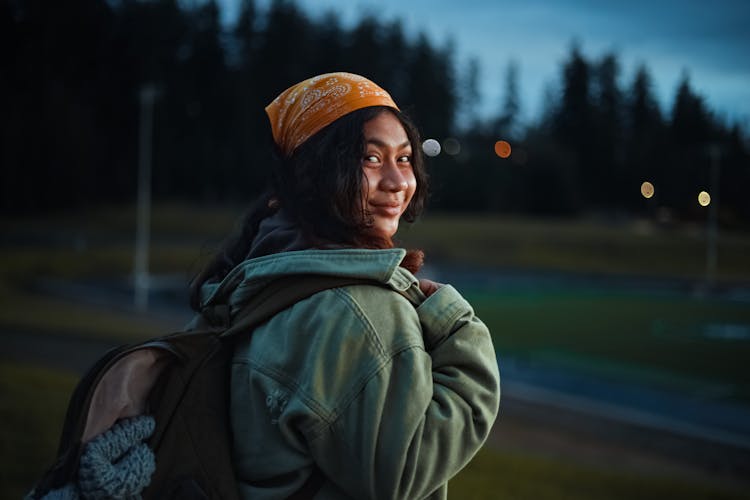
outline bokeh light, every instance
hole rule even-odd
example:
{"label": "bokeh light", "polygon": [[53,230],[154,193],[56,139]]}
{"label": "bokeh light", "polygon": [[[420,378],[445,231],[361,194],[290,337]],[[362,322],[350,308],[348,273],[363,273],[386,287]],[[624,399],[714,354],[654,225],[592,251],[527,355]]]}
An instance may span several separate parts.
{"label": "bokeh light", "polygon": [[508,142],[503,140],[500,140],[495,143],[494,149],[496,154],[501,158],[509,158],[511,154],[511,146]]}
{"label": "bokeh light", "polygon": [[443,149],[445,153],[449,155],[454,156],[459,154],[461,150],[461,146],[458,140],[452,137],[444,139],[443,145]]}
{"label": "bokeh light", "polygon": [[701,206],[705,207],[709,205],[711,202],[711,197],[709,193],[705,191],[701,191],[698,196],[698,202]]}
{"label": "bokeh light", "polygon": [[646,181],[642,183],[640,190],[643,197],[647,199],[653,197],[654,193],[654,187],[652,183],[648,181]]}
{"label": "bokeh light", "polygon": [[437,140],[433,139],[426,139],[422,144],[422,148],[425,154],[430,157],[434,157],[438,155],[441,151],[441,145]]}

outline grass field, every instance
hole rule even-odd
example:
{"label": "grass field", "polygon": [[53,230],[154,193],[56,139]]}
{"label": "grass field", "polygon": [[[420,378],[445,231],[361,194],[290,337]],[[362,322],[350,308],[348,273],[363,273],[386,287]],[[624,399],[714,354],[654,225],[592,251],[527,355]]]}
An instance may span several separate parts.
{"label": "grass field", "polygon": [[[750,322],[750,308],[746,302],[719,300],[710,294],[640,293],[562,286],[512,289],[466,288],[467,296],[493,332],[497,350],[504,355],[536,360],[642,382],[705,392],[715,398],[750,402],[750,377],[745,367],[750,355],[750,340],[743,336]],[[700,226],[662,228],[644,221],[619,222],[615,227],[595,220],[539,220],[518,218],[435,215],[401,233],[406,245],[425,249],[429,262],[468,263],[478,268],[559,271],[601,276],[627,276],[674,278],[700,284],[705,274],[705,238]],[[131,270],[135,215],[132,207],[105,207],[97,210],[22,218],[0,218],[0,329],[81,334],[131,340],[161,332],[163,323],[121,310],[107,310],[36,292],[35,284],[46,279],[77,281],[92,278],[125,278]],[[486,498],[742,498],[715,487],[672,478],[649,477],[521,453],[501,453],[487,447],[451,484],[452,498]],[[75,376],[38,367],[0,363],[0,468],[1,498],[18,498],[52,457],[66,401]],[[219,240],[233,227],[239,211],[232,208],[190,207],[178,204],[157,206],[153,215],[151,272],[177,274],[189,279]],[[750,235],[721,232],[716,286],[727,287],[750,283]]]}
{"label": "grass field", "polygon": [[747,369],[747,362],[750,358],[750,337],[713,335],[712,332],[750,332],[750,306],[746,303],[680,296],[666,296],[585,291],[526,293],[477,293],[468,295],[479,316],[491,327],[498,352],[504,355],[541,362],[552,362],[559,366],[579,369],[585,368],[598,374],[650,385],[656,384],[691,393],[701,393],[716,399],[740,400],[750,404],[750,374]]}
{"label": "grass field", "polygon": [[8,363],[0,363],[0,454],[0,498],[9,499],[21,498],[39,478],[42,471],[52,463],[55,455],[69,396],[78,377],[72,374],[38,367]]}
{"label": "grass field", "polygon": [[[428,255],[440,259],[492,268],[570,271],[577,273],[594,273],[604,275],[629,275],[659,277],[672,277],[701,280],[706,276],[706,226],[692,224],[664,227],[647,220],[557,219],[543,219],[482,215],[439,215],[427,216],[412,226],[405,226],[399,235],[406,245],[426,248]],[[720,231],[718,240],[716,280],[723,283],[750,282],[750,234],[731,231]]]}
{"label": "grass field", "polygon": [[532,455],[499,453],[485,447],[477,456],[449,485],[449,497],[462,500],[530,499],[539,500],[601,500],[662,499],[672,498],[689,499],[733,499],[746,498],[744,494],[734,490],[682,479],[656,477],[602,469],[559,460],[553,460]]}
{"label": "grass field", "polygon": [[[649,220],[549,219],[487,215],[429,214],[415,224],[403,224],[397,238],[406,246],[424,248],[429,258],[496,268],[550,269],[589,273],[677,277],[701,280],[706,272],[706,226],[695,224],[661,226]],[[82,272],[106,265],[112,270],[128,271],[131,267],[135,230],[135,208],[126,206],[115,206],[83,211],[62,212],[41,217],[0,217],[3,240],[31,250],[40,248],[78,255],[76,270]],[[208,253],[236,224],[243,208],[161,203],[154,207],[151,221],[152,239],[155,245],[151,266],[157,272],[189,271],[195,269]],[[750,233],[722,230],[719,234],[717,280],[724,283],[750,282]],[[87,267],[88,259],[96,260]]]}

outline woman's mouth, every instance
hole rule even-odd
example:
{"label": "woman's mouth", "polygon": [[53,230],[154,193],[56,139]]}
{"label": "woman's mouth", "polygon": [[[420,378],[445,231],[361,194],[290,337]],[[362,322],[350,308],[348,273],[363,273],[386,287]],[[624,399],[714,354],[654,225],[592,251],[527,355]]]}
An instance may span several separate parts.
{"label": "woman's mouth", "polygon": [[372,214],[383,216],[397,217],[401,215],[402,211],[401,203],[380,203],[382,204],[370,203]]}

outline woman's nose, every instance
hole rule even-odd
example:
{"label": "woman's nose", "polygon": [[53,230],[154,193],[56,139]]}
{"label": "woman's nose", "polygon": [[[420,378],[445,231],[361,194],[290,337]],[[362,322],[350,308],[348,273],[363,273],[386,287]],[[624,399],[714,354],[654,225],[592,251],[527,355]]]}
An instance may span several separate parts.
{"label": "woman's nose", "polygon": [[402,171],[399,168],[395,161],[389,161],[384,165],[382,170],[383,174],[381,181],[381,185],[384,190],[396,192],[406,190],[408,187],[408,182]]}

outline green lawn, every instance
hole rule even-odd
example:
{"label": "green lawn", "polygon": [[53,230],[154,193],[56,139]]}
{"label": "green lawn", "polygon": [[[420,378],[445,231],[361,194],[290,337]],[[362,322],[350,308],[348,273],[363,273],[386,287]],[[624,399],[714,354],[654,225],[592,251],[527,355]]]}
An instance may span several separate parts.
{"label": "green lawn", "polygon": [[[404,224],[396,237],[406,246],[424,248],[428,258],[498,268],[550,269],[603,274],[633,274],[649,276],[672,276],[703,279],[706,268],[706,227],[700,224],[661,226],[649,220],[560,219],[478,214],[472,215],[428,214],[414,224]],[[49,239],[58,252],[64,250],[78,255],[75,268],[80,271],[99,265],[116,265],[117,269],[130,269],[135,231],[135,208],[131,206],[112,206],[78,211],[62,212],[42,216],[0,217],[0,225],[7,240],[31,241],[27,249],[43,247]],[[180,203],[158,203],[153,206],[151,233],[156,252],[152,267],[157,271],[185,270],[201,261],[236,224],[244,209],[236,206],[204,206]],[[717,278],[724,282],[750,282],[750,233],[721,229],[719,233]],[[98,256],[99,252],[114,245],[123,253],[114,260],[110,250],[108,259]],[[159,249],[171,251],[172,258]]]}
{"label": "green lawn", "polygon": [[[570,271],[606,275],[631,275],[687,278],[701,280],[706,275],[706,234],[704,226],[695,224],[670,227],[662,227],[647,220],[637,220],[613,222],[593,219],[545,219],[491,215],[465,215],[429,214],[412,226],[404,224],[398,235],[405,245],[426,249],[428,263],[432,259],[496,268]],[[717,279],[724,282],[750,282],[750,233],[723,230],[719,232]]]}
{"label": "green lawn", "polygon": [[750,357],[750,339],[713,337],[707,334],[729,328],[750,329],[750,308],[747,303],[687,297],[638,295],[574,290],[570,291],[536,292],[469,293],[469,298],[480,316],[492,330],[497,351],[505,355],[592,371],[596,373],[648,384],[663,384],[673,388],[750,402],[750,374],[747,370],[747,361]]}
{"label": "green lawn", "polygon": [[78,378],[70,373],[50,370],[40,367],[6,363],[0,363],[0,420],[3,424],[0,428],[0,498],[9,499],[21,498],[39,478],[41,474],[54,460],[69,396]]}
{"label": "green lawn", "polygon": [[682,478],[645,476],[630,472],[620,472],[582,465],[571,462],[521,454],[499,453],[485,447],[466,468],[449,483],[449,498],[464,500],[526,499],[543,500],[660,500],[674,498],[684,500],[715,499],[734,499],[747,498],[743,492],[720,488],[697,481],[686,481]]}

